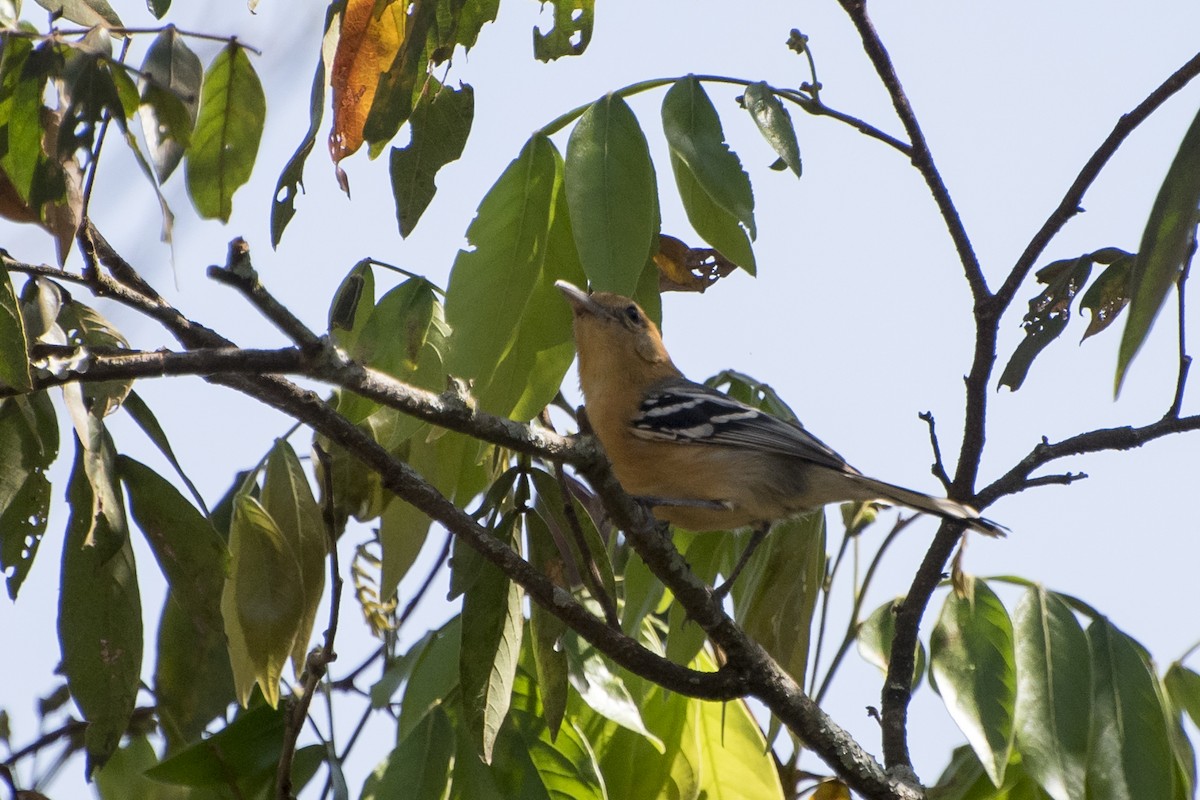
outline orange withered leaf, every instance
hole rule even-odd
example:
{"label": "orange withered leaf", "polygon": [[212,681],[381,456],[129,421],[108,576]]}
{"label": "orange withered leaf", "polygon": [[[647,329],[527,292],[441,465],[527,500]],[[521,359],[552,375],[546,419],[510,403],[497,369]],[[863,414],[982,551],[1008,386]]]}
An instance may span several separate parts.
{"label": "orange withered leaf", "polygon": [[406,29],[406,2],[395,0],[381,3],[376,0],[348,0],[334,57],[331,78],[333,124],[329,140],[330,155],[335,164],[358,150],[363,142],[363,128],[374,99],[381,75],[389,70],[404,40]]}

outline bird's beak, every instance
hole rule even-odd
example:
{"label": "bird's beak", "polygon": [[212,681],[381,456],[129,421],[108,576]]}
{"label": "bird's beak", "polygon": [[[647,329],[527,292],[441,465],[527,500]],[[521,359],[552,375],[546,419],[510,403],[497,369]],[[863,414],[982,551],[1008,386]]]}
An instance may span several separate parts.
{"label": "bird's beak", "polygon": [[597,314],[601,309],[588,293],[569,282],[564,280],[557,280],[555,285],[563,294],[567,300],[572,306],[576,314],[584,313]]}

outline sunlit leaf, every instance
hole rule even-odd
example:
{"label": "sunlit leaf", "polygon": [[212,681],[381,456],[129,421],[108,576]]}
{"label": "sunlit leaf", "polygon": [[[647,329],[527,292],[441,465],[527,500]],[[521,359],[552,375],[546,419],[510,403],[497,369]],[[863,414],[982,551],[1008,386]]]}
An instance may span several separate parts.
{"label": "sunlit leaf", "polygon": [[35,178],[46,160],[42,150],[43,129],[41,115],[49,68],[54,58],[45,46],[35,49],[29,40],[12,37],[5,41],[0,59],[0,129],[6,136],[6,146],[0,154],[0,166],[15,197],[11,197],[4,205],[4,217],[29,222],[39,222],[36,206],[32,205]]}
{"label": "sunlit leaf", "polygon": [[593,103],[577,123],[569,139],[564,174],[564,179],[574,238],[585,273],[593,289],[632,295],[657,242],[659,219],[656,180],[645,137],[632,111],[622,98],[610,94]]}
{"label": "sunlit leaf", "polygon": [[[56,320],[65,333],[68,343],[86,349],[92,348],[125,350],[129,348],[128,342],[120,331],[115,328],[110,321],[93,308],[72,300],[63,305]],[[81,390],[87,410],[101,418],[110,414],[118,408],[132,387],[133,379],[89,382]],[[80,371],[86,371],[86,363],[79,367]]]}
{"label": "sunlit leaf", "polygon": [[285,440],[277,440],[268,457],[261,497],[262,504],[288,542],[299,563],[303,602],[303,613],[296,632],[292,655],[293,669],[298,678],[303,672],[307,651],[325,585],[326,558],[329,548],[329,540],[323,517],[305,473],[295,452]]}
{"label": "sunlit leaf", "polygon": [[436,192],[435,176],[440,169],[461,156],[470,130],[474,113],[474,90],[468,85],[463,85],[458,91],[432,82],[411,116],[411,141],[406,147],[392,149],[390,159],[390,175],[400,233],[405,238],[412,232]]}
{"label": "sunlit leaf", "polygon": [[606,657],[577,635],[568,632],[563,639],[563,650],[568,657],[569,679],[578,696],[590,710],[621,727],[640,735],[660,753],[666,752],[662,741],[650,731],[645,722],[641,711],[625,682],[613,671]]}
{"label": "sunlit leaf", "polygon": [[72,697],[86,720],[87,775],[104,764],[117,748],[131,718],[137,694],[143,650],[141,604],[132,548],[127,536],[114,552],[106,555],[86,542],[94,526],[106,526],[103,515],[93,520],[92,487],[85,473],[82,449],[78,449],[67,492],[71,513],[64,542],[62,569],[62,590],[59,597],[58,632],[62,655],[62,672],[66,676]]}
{"label": "sunlit leaf", "polygon": [[682,241],[672,236],[660,235],[658,252],[653,256],[653,261],[659,270],[659,291],[695,291],[702,292],[718,280],[732,273],[738,266],[714,249],[690,247]]}
{"label": "sunlit leaf", "polygon": [[580,55],[586,50],[591,38],[594,21],[594,0],[549,0],[554,12],[554,25],[545,34],[536,26],[533,31],[534,56],[545,63],[567,55],[575,56]]}
{"label": "sunlit leaf", "polygon": [[1056,596],[1037,586],[1026,591],[1014,612],[1014,632],[1018,684],[1016,711],[1017,741],[1025,768],[1054,800],[1080,800],[1084,798],[1091,702],[1090,657],[1087,638],[1071,610]]}
{"label": "sunlit leaf", "polygon": [[1139,645],[1103,618],[1098,618],[1086,629],[1092,657],[1092,719],[1086,794],[1090,798],[1125,798],[1131,800],[1174,797],[1175,758],[1171,747],[1167,719],[1157,680]]}
{"label": "sunlit leaf", "polygon": [[95,26],[105,26],[115,28],[123,27],[121,20],[106,0],[35,0],[39,5],[47,10],[54,17],[61,17],[87,28]]}
{"label": "sunlit leaf", "polygon": [[1017,687],[1012,625],[1007,613],[997,597],[983,581],[975,579],[973,597],[960,597],[954,592],[948,596],[930,638],[930,653],[932,674],[948,711],[979,757],[993,784],[1002,785],[1014,738],[1014,715]]}
{"label": "sunlit leaf", "polygon": [[1200,112],[1191,124],[1169,169],[1151,209],[1130,278],[1132,293],[1127,321],[1119,349],[1114,393],[1119,393],[1128,368],[1144,341],[1165,300],[1169,289],[1177,280],[1190,247],[1194,246],[1198,207],[1200,203]]}
{"label": "sunlit leaf", "polygon": [[10,599],[14,600],[31,567],[46,529],[51,499],[51,488],[46,472],[57,456],[59,441],[57,422],[53,405],[44,391],[25,396],[8,398],[0,402],[0,460],[5,466],[0,472],[0,568],[6,577],[6,585]]}
{"label": "sunlit leaf", "polygon": [[1175,662],[1168,670],[1164,680],[1165,686],[1174,704],[1190,716],[1194,724],[1200,725],[1200,674]]}
{"label": "sunlit leaf", "polygon": [[[858,652],[864,659],[878,668],[886,674],[890,664],[892,645],[894,639],[896,610],[898,604],[902,598],[886,602],[873,611],[859,626],[856,637]],[[912,684],[915,689],[921,682],[924,672],[926,656],[923,643],[918,639],[916,643]]]}
{"label": "sunlit leaf", "polygon": [[381,75],[389,69],[405,38],[407,25],[406,3],[393,0],[382,2],[375,0],[349,0],[342,18],[341,29],[330,75],[334,123],[328,140],[331,157],[335,164],[360,149],[363,139],[363,128],[373,103]]}
{"label": "sunlit leaf", "polygon": [[187,156],[186,172],[188,192],[199,214],[205,218],[217,218],[226,223],[232,214],[232,196],[249,178],[254,166],[265,120],[266,104],[262,86],[245,49],[235,42],[222,49],[205,73],[198,117]]}
{"label": "sunlit leaf", "polygon": [[444,797],[455,750],[455,733],[444,711],[436,708],[426,715],[414,730],[404,737],[367,778],[359,795],[360,800],[386,800],[402,797],[418,800]]}
{"label": "sunlit leaf", "polygon": [[168,178],[182,159],[197,120],[202,84],[202,64],[174,27],[169,26],[158,35],[148,50],[142,65],[141,116],[143,130],[156,177],[160,183]]}
{"label": "sunlit leaf", "polygon": [[1036,273],[1037,281],[1048,288],[1029,302],[1029,310],[1021,322],[1026,335],[1012,355],[999,380],[998,386],[1008,386],[1013,392],[1020,388],[1035,357],[1064,330],[1071,316],[1070,306],[1074,297],[1090,275],[1092,260],[1089,255],[1058,261],[1045,266]]}
{"label": "sunlit leaf", "polygon": [[395,54],[376,77],[378,82],[363,128],[363,138],[372,144],[371,157],[378,154],[382,145],[393,138],[411,114],[426,76],[426,43],[432,38],[431,27],[435,33],[439,8],[450,9],[433,0],[415,0],[401,5],[409,12],[403,30],[403,40]]}
{"label": "sunlit leaf", "polygon": [[802,173],[802,162],[795,130],[789,114],[780,101],[765,83],[760,82],[749,86],[744,95],[744,103],[762,135],[775,151],[786,166],[799,178]]}

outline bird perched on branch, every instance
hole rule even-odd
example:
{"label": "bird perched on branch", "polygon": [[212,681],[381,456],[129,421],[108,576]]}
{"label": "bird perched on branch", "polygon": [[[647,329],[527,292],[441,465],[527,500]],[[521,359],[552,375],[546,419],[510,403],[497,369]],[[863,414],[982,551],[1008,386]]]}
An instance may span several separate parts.
{"label": "bird perched on branch", "polygon": [[751,525],[756,534],[726,583],[727,588],[773,522],[835,502],[880,500],[960,523],[989,535],[1001,535],[1005,530],[968,506],[864,476],[798,423],[788,422],[686,378],[673,363],[654,324],[634,301],[618,294],[586,292],[563,280],[555,284],[572,305],[580,381],[589,423],[603,447],[624,490],[650,505],[656,518],[693,530],[726,530]]}

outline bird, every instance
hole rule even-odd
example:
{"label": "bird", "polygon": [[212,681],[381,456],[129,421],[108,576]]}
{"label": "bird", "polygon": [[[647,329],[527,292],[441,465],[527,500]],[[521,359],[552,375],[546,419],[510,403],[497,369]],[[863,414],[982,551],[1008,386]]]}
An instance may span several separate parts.
{"label": "bird", "polygon": [[851,501],[880,501],[959,523],[990,536],[1003,535],[1006,529],[967,505],[865,476],[798,422],[782,419],[685,377],[669,356],[658,328],[634,300],[615,293],[589,292],[561,279],[555,284],[572,307],[579,378],[588,423],[608,458],[618,481],[626,492],[649,506],[655,519],[694,531],[730,530],[750,526],[755,534],[723,585],[726,591],[774,522],[835,503]]}

